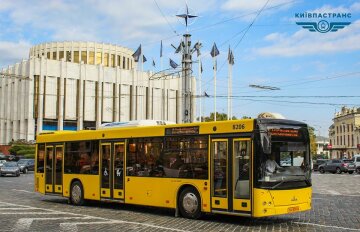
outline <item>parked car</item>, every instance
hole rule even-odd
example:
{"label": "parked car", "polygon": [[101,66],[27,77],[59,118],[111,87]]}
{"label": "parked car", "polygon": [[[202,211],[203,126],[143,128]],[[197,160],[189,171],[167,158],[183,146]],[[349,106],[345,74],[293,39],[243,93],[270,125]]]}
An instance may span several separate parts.
{"label": "parked car", "polygon": [[327,162],[329,160],[327,159],[318,159],[314,161],[313,166],[313,171],[318,171],[318,167],[323,164]]}
{"label": "parked car", "polygon": [[355,171],[355,165],[353,162],[349,162],[342,160],[336,159],[332,159],[334,160],[329,160],[325,163],[320,165],[318,168],[320,173],[330,172],[340,174],[343,172],[351,174]]}
{"label": "parked car", "polygon": [[20,176],[20,168],[18,167],[17,162],[7,162],[3,164],[3,165],[0,169],[0,176],[12,175],[15,176]]}
{"label": "parked car", "polygon": [[21,172],[25,174],[29,171],[34,171],[34,159],[20,159],[17,163],[19,167]]}
{"label": "parked car", "polygon": [[353,156],[353,162],[355,163],[356,169],[356,171],[359,175],[360,173],[360,154],[357,154]]}
{"label": "parked car", "polygon": [[6,160],[0,160],[0,167],[2,167],[5,162],[6,164]]}

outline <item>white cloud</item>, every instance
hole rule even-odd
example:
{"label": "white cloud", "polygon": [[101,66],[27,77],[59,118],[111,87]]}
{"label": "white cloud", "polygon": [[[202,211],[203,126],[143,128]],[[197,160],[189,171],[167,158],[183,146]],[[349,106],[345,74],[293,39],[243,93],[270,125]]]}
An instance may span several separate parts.
{"label": "white cloud", "polygon": [[0,41],[0,55],[1,53],[0,60],[0,67],[4,67],[2,66],[8,64],[13,64],[17,62],[21,61],[21,59],[26,58],[29,56],[29,50],[31,46],[31,44],[26,41],[21,41],[17,43],[15,42],[10,42]]}
{"label": "white cloud", "polygon": [[[255,14],[251,14],[258,11],[267,3],[266,10],[261,14],[271,14],[277,11],[288,9],[296,3],[295,1],[291,2],[287,0],[275,0],[271,1],[265,0],[228,0],[220,7],[225,11],[244,14],[243,20],[248,21],[253,19]],[[246,15],[249,14],[248,16]]]}
{"label": "white cloud", "polygon": [[[270,45],[259,48],[254,49],[255,54],[266,56],[282,56],[286,57],[307,55],[329,53],[344,52],[360,50],[360,27],[360,19],[348,26],[335,32],[322,33],[312,32],[302,28],[293,34],[276,33],[272,33],[264,37],[264,40],[273,43]],[[355,3],[347,8],[343,6],[333,7],[329,5],[325,5],[320,8],[306,12],[316,12],[320,13],[327,12],[341,12],[339,13],[348,12],[353,13],[360,10],[360,3]]]}

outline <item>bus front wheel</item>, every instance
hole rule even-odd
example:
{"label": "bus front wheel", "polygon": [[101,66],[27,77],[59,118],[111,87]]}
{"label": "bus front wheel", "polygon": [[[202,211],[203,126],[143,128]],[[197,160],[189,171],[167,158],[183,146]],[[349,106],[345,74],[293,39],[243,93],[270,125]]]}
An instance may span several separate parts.
{"label": "bus front wheel", "polygon": [[180,212],[183,217],[193,219],[197,219],[201,217],[201,199],[199,194],[197,190],[192,187],[187,187],[180,193],[179,198],[179,208]]}
{"label": "bus front wheel", "polygon": [[79,206],[84,205],[84,194],[82,185],[80,181],[74,181],[71,185],[71,190],[70,199],[72,204]]}

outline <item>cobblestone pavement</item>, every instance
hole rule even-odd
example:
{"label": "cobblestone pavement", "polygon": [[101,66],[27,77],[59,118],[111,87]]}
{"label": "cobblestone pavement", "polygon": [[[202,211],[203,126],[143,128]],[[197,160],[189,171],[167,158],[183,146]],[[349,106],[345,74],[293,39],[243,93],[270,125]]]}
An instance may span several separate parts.
{"label": "cobblestone pavement", "polygon": [[90,202],[87,206],[78,207],[68,204],[66,199],[54,196],[43,196],[33,192],[33,174],[29,173],[16,177],[0,177],[0,231],[158,231],[255,231],[360,231],[360,175],[338,174],[313,174],[313,208],[310,212],[258,219],[252,219],[240,217],[219,215],[205,215],[201,220],[191,220],[178,217],[174,217],[174,211],[172,210],[107,203]]}

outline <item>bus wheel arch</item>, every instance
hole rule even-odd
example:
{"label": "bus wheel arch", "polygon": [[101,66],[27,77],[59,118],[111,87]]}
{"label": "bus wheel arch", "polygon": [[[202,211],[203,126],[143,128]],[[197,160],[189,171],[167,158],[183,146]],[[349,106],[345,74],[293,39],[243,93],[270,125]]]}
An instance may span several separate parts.
{"label": "bus wheel arch", "polygon": [[199,192],[196,187],[192,186],[194,185],[185,184],[179,188],[177,195],[177,209],[183,217],[191,219],[197,219],[201,217],[202,213],[202,201],[201,196]]}
{"label": "bus wheel arch", "polygon": [[77,206],[81,206],[84,205],[85,202],[84,197],[84,189],[82,183],[79,179],[73,179],[70,185],[70,196],[69,198],[71,203]]}

